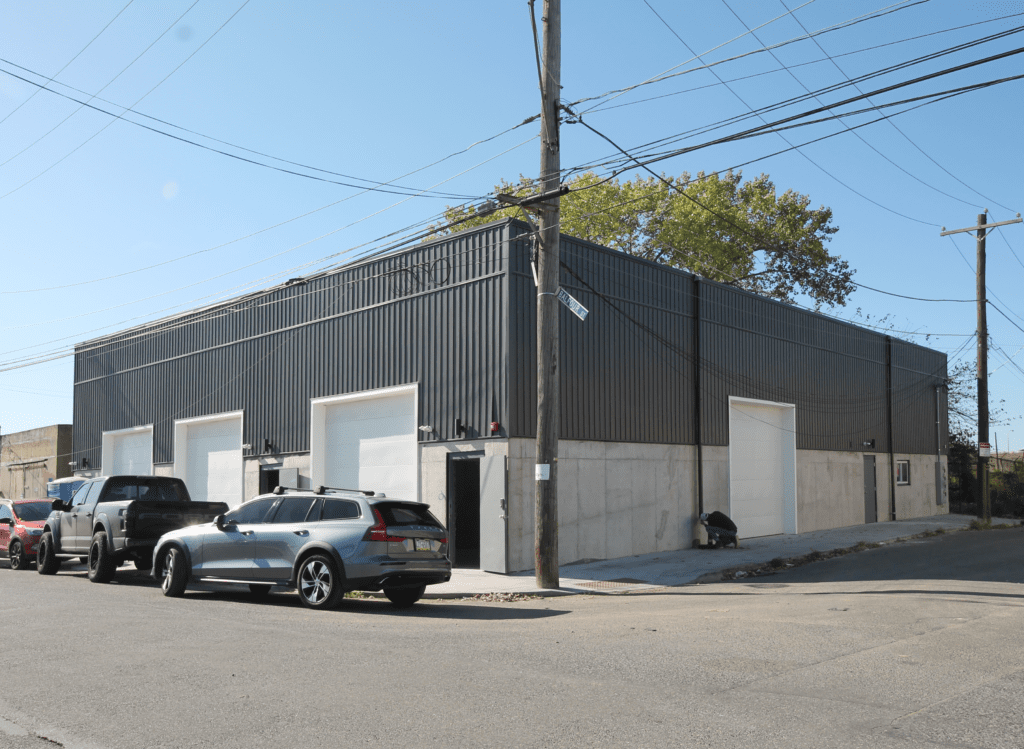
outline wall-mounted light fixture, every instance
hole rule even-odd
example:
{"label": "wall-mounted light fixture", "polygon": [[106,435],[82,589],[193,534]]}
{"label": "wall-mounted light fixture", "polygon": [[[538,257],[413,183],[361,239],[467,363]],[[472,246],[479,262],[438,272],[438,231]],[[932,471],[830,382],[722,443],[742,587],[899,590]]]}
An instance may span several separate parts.
{"label": "wall-mounted light fixture", "polygon": [[875,441],[876,440],[873,439],[862,442],[862,446],[866,448],[874,448],[875,446]]}
{"label": "wall-mounted light fixture", "polygon": [[245,443],[241,445],[241,446],[243,450],[251,450],[253,446],[249,443]]}
{"label": "wall-mounted light fixture", "polygon": [[263,438],[263,448],[262,453],[269,453],[273,452],[273,446],[269,438]]}
{"label": "wall-mounted light fixture", "polygon": [[435,429],[429,425],[422,425],[418,427],[419,431],[426,433],[432,433]]}
{"label": "wall-mounted light fixture", "polygon": [[492,434],[494,434],[500,431],[500,423],[496,421],[492,421],[490,424],[490,430]]}
{"label": "wall-mounted light fixture", "polygon": [[464,435],[466,432],[466,426],[461,419],[456,419],[455,426],[455,431],[456,435]]}
{"label": "wall-mounted light fixture", "polygon": [[88,468],[90,467],[88,458],[83,457],[81,460],[82,466],[84,468]]}

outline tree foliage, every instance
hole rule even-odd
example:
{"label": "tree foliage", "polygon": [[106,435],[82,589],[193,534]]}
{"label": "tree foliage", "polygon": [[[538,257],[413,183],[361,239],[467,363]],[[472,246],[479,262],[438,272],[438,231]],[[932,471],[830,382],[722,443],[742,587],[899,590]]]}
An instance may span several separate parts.
{"label": "tree foliage", "polygon": [[[604,180],[589,171],[567,180],[570,192],[561,198],[561,232],[643,258],[690,271],[698,275],[791,303],[800,293],[811,296],[817,305],[843,305],[853,290],[852,271],[847,262],[829,253],[826,245],[839,228],[833,225],[830,208],[811,209],[809,197],[788,189],[780,195],[766,174],[743,182],[741,172],[718,174],[656,178],[636,176],[633,180]],[[444,215],[448,223],[468,218],[452,230],[479,226],[502,217],[521,217],[518,207],[504,208],[495,213],[476,215],[474,208],[448,207]],[[503,180],[494,191],[522,197],[538,193],[537,181],[523,177],[515,184]]]}

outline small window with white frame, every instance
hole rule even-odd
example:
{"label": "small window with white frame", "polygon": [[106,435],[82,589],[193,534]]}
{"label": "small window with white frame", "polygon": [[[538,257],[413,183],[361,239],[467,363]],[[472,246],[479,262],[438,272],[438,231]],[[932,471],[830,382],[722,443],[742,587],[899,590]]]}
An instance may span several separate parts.
{"label": "small window with white frame", "polygon": [[910,464],[909,460],[898,460],[896,463],[896,485],[910,485]]}

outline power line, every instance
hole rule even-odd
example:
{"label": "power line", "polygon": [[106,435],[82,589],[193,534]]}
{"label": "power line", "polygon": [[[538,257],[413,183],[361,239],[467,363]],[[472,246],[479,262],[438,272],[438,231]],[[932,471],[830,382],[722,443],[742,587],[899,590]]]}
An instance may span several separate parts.
{"label": "power line", "polygon": [[[780,138],[799,153],[803,158],[832,179],[861,198],[887,211],[903,218],[925,224],[929,223],[897,211],[867,196],[836,176],[790,141],[781,132],[775,132]],[[648,0],[644,0],[646,5],[684,46],[693,55],[692,49],[654,8]],[[727,83],[726,84],[716,70],[710,68],[710,72],[752,113],[755,109]],[[759,43],[763,44],[759,37],[752,31],[732,9],[726,0],[721,0],[725,6],[755,38]],[[839,121],[847,131],[853,133],[857,138],[866,143],[860,134],[840,120]],[[800,82],[792,72],[786,69],[793,78],[810,94],[809,89]],[[778,63],[782,64],[773,50],[768,52]],[[757,115],[762,122],[767,122],[762,115]],[[820,99],[814,98],[820,103]]]}
{"label": "power line", "polygon": [[[128,111],[137,114],[131,107],[126,108],[120,115],[53,89],[22,76],[0,68],[0,72],[58,96],[77,103],[82,106],[149,131],[191,146],[250,164],[282,173],[331,184],[358,189],[400,195],[414,194],[418,196],[449,199],[471,199],[475,197],[448,193],[438,193],[428,190],[394,185],[394,189],[383,189],[388,183],[365,179],[329,170],[319,168],[261,153],[223,141],[217,141],[239,149],[307,169],[369,183],[370,186],[326,178],[272,165],[198,142],[131,119],[124,116]],[[27,70],[1,57],[0,62]],[[179,129],[186,130],[171,123],[164,123]],[[40,75],[32,70],[33,75]]]}
{"label": "power line", "polygon": [[[841,53],[836,53],[819,59],[788,65],[789,70],[832,61],[837,58],[861,54],[890,46],[898,45],[928,37],[961,30],[975,26],[982,25],[1020,16],[1024,16],[1024,13],[1016,13],[970,24],[966,24],[897,40]],[[726,83],[734,83],[786,71],[786,66],[729,79],[725,79],[722,83],[713,83],[664,94],[605,107],[601,106],[593,108],[587,111],[594,113],[609,111],[614,109],[632,106],[709,88],[713,88]],[[693,72],[705,69],[705,67],[693,68]]]}
{"label": "power line", "polygon": [[[1010,209],[987,197],[957,177],[926,152],[897,125],[887,118],[890,125],[923,155],[948,175],[967,188],[984,199],[1008,210]],[[884,158],[902,171],[923,184],[940,193],[960,202],[977,207],[982,207],[964,200],[938,189],[905,170],[879,152],[862,138],[860,139]],[[849,81],[849,76],[829,54],[817,39],[812,39],[816,46],[822,51],[837,70]],[[806,32],[806,29],[795,13],[792,13],[793,20]],[[782,5],[788,9],[785,0],[779,0]],[[854,89],[861,90],[855,83]]]}
{"label": "power line", "polygon": [[[674,73],[670,72],[694,60],[692,58],[670,68],[662,73],[637,84],[623,88],[611,90],[596,96],[587,97],[571,102],[569,106],[575,107],[588,101],[599,100],[609,96],[613,99],[635,89],[703,69],[708,66],[690,69]],[[846,28],[870,20],[874,20],[894,12],[898,12],[927,2],[930,0],[918,0],[912,3],[907,0],[886,7],[817,31],[813,34],[822,34]],[[759,49],[715,62],[711,65],[717,65],[736,60],[766,51]],[[747,35],[745,32],[701,54],[707,55]],[[778,48],[804,40],[807,36],[801,36],[774,45],[770,48]],[[785,14],[763,24],[755,29],[759,29],[804,7],[808,2]],[[584,112],[594,111],[594,106]]]}
{"label": "power line", "polygon": [[[635,147],[631,150],[648,158],[649,163],[696,150],[692,147],[653,152],[654,147],[663,146],[793,105],[807,101],[819,95],[836,91],[854,84],[892,73],[1024,31],[1024,25],[1009,30],[964,43],[877,70],[843,82],[828,85],[810,93],[792,97],[741,115],[736,115],[711,124],[658,139]],[[976,60],[878,89],[870,92],[774,121],[770,123],[702,144],[699,148],[749,137],[753,135],[778,129],[780,125],[816,115],[848,104],[929,80],[1022,53],[1023,49],[1019,48]],[[935,93],[929,96],[955,95],[966,92],[970,86]],[[867,112],[928,97],[916,97],[905,101],[869,107]],[[1013,77],[973,85],[979,88],[1017,79]],[[621,158],[609,157],[596,165],[621,163]],[[841,114],[845,117],[862,112],[858,111]],[[838,119],[834,116],[821,120]]]}
{"label": "power line", "polygon": [[[104,27],[61,68],[52,76],[48,78],[47,83],[54,82],[55,78],[68,67],[107,30],[135,0],[130,0]],[[0,120],[0,125],[5,122],[36,96],[41,88],[36,88],[31,94],[9,113]]]}
{"label": "power line", "polygon": [[[169,32],[186,15],[198,4],[199,0],[194,0],[190,6],[138,55],[100,89],[98,93],[106,89],[143,56]],[[6,160],[0,163],[0,168],[38,143],[76,114],[86,105],[81,102],[81,106],[55,125],[49,130],[23,149]],[[7,196],[3,195],[0,199]]]}
{"label": "power line", "polygon": [[[789,256],[793,256],[789,250],[776,243],[759,236],[697,200],[676,186],[670,181],[659,175],[619,146],[605,135],[583,121],[581,117],[570,111],[577,121],[622,152],[626,156],[632,159],[653,176],[667,185],[670,190],[674,190],[699,207],[720,219],[754,240],[769,246],[777,252]],[[872,287],[864,286],[864,287],[876,292],[893,296],[924,301],[938,302],[943,301],[969,302],[977,300],[950,300],[915,298],[889,292]],[[861,285],[849,279],[844,282],[857,286]]]}
{"label": "power line", "polygon": [[[55,286],[30,289],[0,290],[0,295],[21,294],[68,289],[115,279],[157,268],[206,253],[214,251],[272,230],[348,201],[369,191],[365,187],[362,192],[354,194],[285,220],[215,246],[176,257],[162,262],[136,269],[93,279]],[[395,178],[396,181],[433,167],[453,157],[469,151],[476,146],[490,141],[515,129],[521,125],[517,125],[489,138],[484,139],[417,169]],[[448,182],[473,170],[534,140],[534,136],[500,153],[433,185],[435,187]],[[407,201],[400,201],[386,208],[371,214],[348,226],[377,215]]]}

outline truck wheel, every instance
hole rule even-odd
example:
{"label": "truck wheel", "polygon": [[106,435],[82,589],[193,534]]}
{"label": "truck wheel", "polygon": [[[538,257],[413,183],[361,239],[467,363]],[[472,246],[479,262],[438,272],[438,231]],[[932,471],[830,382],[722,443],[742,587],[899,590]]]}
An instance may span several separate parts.
{"label": "truck wheel", "polygon": [[418,585],[420,586],[384,588],[384,594],[395,607],[400,608],[408,608],[415,604],[423,596],[426,585]]}
{"label": "truck wheel", "polygon": [[324,555],[316,554],[305,559],[300,567],[297,577],[297,586],[301,603],[309,608],[320,609],[327,609],[335,607],[342,598],[344,593],[342,582],[333,562],[330,558]]}
{"label": "truck wheel", "polygon": [[186,568],[187,564],[184,556],[178,548],[172,546],[163,552],[161,569],[162,575],[162,591],[165,596],[172,597],[181,597],[184,593],[188,582],[189,572]]}
{"label": "truck wheel", "polygon": [[37,572],[42,575],[52,575],[56,574],[60,566],[60,560],[56,558],[55,554],[53,537],[51,531],[45,531],[42,536],[37,548]]}
{"label": "truck wheel", "polygon": [[107,583],[113,579],[116,569],[116,563],[107,546],[107,534],[103,531],[99,531],[94,534],[89,552],[88,563],[88,577],[90,581],[97,583]]}
{"label": "truck wheel", "polygon": [[11,570],[26,570],[29,566],[29,560],[25,553],[21,542],[16,539],[9,544],[9,561]]}

